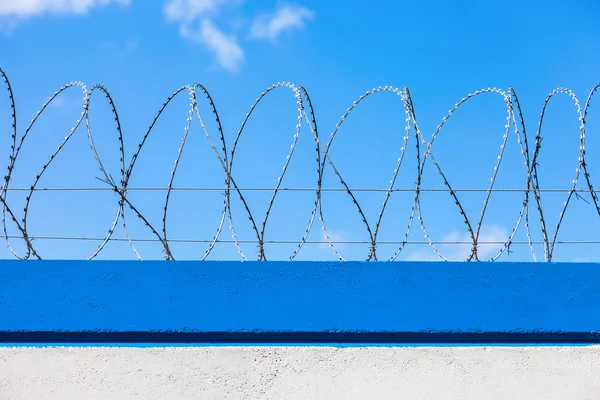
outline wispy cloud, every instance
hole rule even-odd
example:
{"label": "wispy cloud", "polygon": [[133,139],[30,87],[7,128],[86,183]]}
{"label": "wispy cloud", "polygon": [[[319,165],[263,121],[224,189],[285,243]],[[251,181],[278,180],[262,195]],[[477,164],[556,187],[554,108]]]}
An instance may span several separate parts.
{"label": "wispy cloud", "polygon": [[334,231],[328,230],[327,233],[329,237],[329,240],[327,238],[325,235],[325,231],[321,231],[321,241],[319,244],[319,249],[330,250],[330,246],[329,242],[330,241],[333,242],[336,249],[340,249],[346,245],[338,242],[343,242],[347,240],[347,236],[344,232],[340,231]]}
{"label": "wispy cloud", "polygon": [[214,54],[218,65],[231,72],[236,72],[245,59],[244,52],[234,35],[228,35],[213,22],[215,16],[221,13],[226,6],[239,5],[244,0],[166,0],[163,11],[168,21],[174,22],[179,24],[181,36],[203,46]]}
{"label": "wispy cloud", "polygon": [[61,108],[65,107],[66,103],[64,97],[57,97],[50,103],[50,107],[53,108]]}
{"label": "wispy cloud", "polygon": [[[508,239],[509,235],[506,229],[494,225],[487,227],[484,225],[479,236],[478,254],[479,260],[486,260],[496,255],[502,247],[502,244]],[[471,254],[471,238],[468,233],[462,234],[454,231],[444,236],[441,240],[443,242],[466,242],[470,244],[453,244],[435,245],[444,257],[451,261],[466,261]],[[442,260],[429,246],[427,248],[408,252],[404,259],[408,261],[440,261]],[[485,244],[491,242],[496,244]]]}
{"label": "wispy cloud", "polygon": [[108,5],[112,3],[124,6],[131,4],[131,0],[0,0],[0,31],[9,32],[17,26],[18,22],[29,18],[48,14],[61,15],[67,14],[78,15],[82,15],[86,14],[96,7]]}
{"label": "wispy cloud", "polygon": [[298,29],[304,28],[306,22],[314,19],[314,12],[302,6],[294,4],[287,4],[280,7],[273,12],[259,15],[255,18],[250,30],[250,37],[257,39],[264,39],[272,41],[276,41],[283,32]]}
{"label": "wispy cloud", "polygon": [[245,58],[243,50],[237,42],[234,36],[229,36],[213,24],[210,19],[205,19],[200,22],[200,26],[197,30],[193,30],[184,25],[181,28],[181,35],[186,38],[190,39],[203,45],[215,54],[216,60],[220,66],[232,72],[237,71],[239,67],[243,62]]}
{"label": "wispy cloud", "polygon": [[[234,8],[240,8],[246,0],[166,0],[162,11],[168,21],[179,24],[179,32],[182,37],[199,44],[209,51],[214,54],[217,65],[231,72],[236,72],[245,60],[245,52],[236,35],[226,32],[216,21],[226,18],[226,10]],[[293,4],[278,7],[274,12],[263,13],[254,18],[247,36],[253,39],[268,40],[274,43],[283,32],[304,27],[307,21],[314,17],[314,12],[304,7]]]}
{"label": "wispy cloud", "polygon": [[23,18],[46,14],[86,14],[94,7],[107,5],[113,3],[124,5],[130,4],[131,0],[2,0],[0,3],[0,15],[9,16],[23,17]]}
{"label": "wispy cloud", "polygon": [[225,6],[242,4],[243,0],[166,0],[163,10],[168,20],[176,22],[193,22],[200,18],[208,16],[218,15]]}

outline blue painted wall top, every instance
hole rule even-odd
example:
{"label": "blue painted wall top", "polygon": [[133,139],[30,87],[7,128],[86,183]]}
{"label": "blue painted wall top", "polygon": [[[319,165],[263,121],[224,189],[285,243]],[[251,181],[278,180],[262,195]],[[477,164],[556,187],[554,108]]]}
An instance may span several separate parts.
{"label": "blue painted wall top", "polygon": [[436,263],[414,262],[392,263],[336,262],[231,262],[101,261],[16,261],[0,261],[0,333],[46,331],[74,332],[97,331],[132,332],[480,332],[600,332],[600,264],[536,263]]}

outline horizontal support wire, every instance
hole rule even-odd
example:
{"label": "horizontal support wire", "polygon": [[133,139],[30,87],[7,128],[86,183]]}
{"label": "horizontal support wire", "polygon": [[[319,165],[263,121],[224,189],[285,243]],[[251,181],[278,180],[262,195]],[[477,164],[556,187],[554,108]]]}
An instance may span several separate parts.
{"label": "horizontal support wire", "polygon": [[[29,240],[57,240],[80,241],[102,241],[106,238],[96,237],[38,236],[30,236]],[[430,241],[377,241],[381,245],[398,245],[402,244],[419,245],[429,245]],[[126,238],[112,238],[108,241],[121,242],[125,242],[129,241],[136,242],[150,242],[148,243],[160,242],[160,239]],[[214,240],[202,239],[169,239],[169,242],[176,243],[210,243]],[[600,244],[600,241],[557,241],[556,244],[581,245]],[[298,244],[296,240],[264,240],[262,244],[279,244],[283,245]],[[434,243],[440,245],[471,245],[472,241],[435,241]],[[331,243],[337,244],[370,244],[370,241],[332,240]],[[511,245],[531,245],[529,244],[543,245],[544,241],[512,241]],[[503,245],[504,241],[479,241],[479,245]],[[237,243],[248,244],[258,244],[259,240],[248,240],[238,239]],[[316,241],[306,240],[304,244],[326,244],[330,243],[329,241]],[[215,243],[226,243],[231,244],[236,242],[236,241],[219,239]],[[9,239],[22,239],[22,237],[9,235]]]}
{"label": "horizontal support wire", "polygon": [[[88,88],[83,82],[72,82],[60,88],[43,105],[21,134],[17,127],[17,111],[13,89],[6,73],[0,67],[0,75],[8,92],[11,139],[2,142],[10,144],[7,172],[0,190],[3,235],[11,255],[20,260],[43,258],[33,242],[43,240],[94,241],[99,243],[88,259],[96,258],[110,242],[127,242],[138,259],[143,259],[135,244],[145,242],[156,243],[167,260],[175,260],[172,243],[204,243],[209,245],[197,259],[206,260],[217,243],[232,244],[242,260],[247,260],[241,244],[256,244],[258,260],[268,260],[267,244],[295,246],[287,260],[294,260],[306,244],[326,245],[339,260],[346,260],[337,244],[368,245],[367,261],[379,261],[383,254],[377,250],[380,245],[398,246],[390,261],[398,260],[407,245],[428,245],[441,260],[449,260],[438,246],[453,245],[469,245],[471,249],[466,261],[496,261],[504,254],[510,254],[512,245],[528,246],[533,260],[537,261],[534,245],[543,247],[543,261],[553,261],[555,245],[598,245],[600,241],[561,240],[558,235],[573,198],[582,200],[600,216],[600,200],[592,182],[585,144],[586,126],[593,97],[600,88],[600,84],[593,87],[583,106],[571,89],[556,88],[544,100],[534,139],[529,139],[519,99],[514,89],[485,88],[468,94],[451,108],[429,138],[420,129],[410,91],[407,87],[380,86],[366,92],[351,104],[328,136],[321,136],[310,96],[305,88],[288,82],[279,82],[270,86],[256,98],[231,141],[227,141],[217,108],[208,90],[199,83],[180,87],[165,100],[127,162],[120,117],[109,91],[102,84]],[[330,156],[334,140],[349,115],[366,99],[385,92],[398,103],[397,117],[402,126],[402,143],[389,186],[384,188],[352,188]],[[479,96],[496,96],[502,100],[506,112],[502,140],[488,186],[480,188],[458,188],[449,180],[434,153],[434,143],[448,120],[464,104]],[[240,187],[235,178],[240,166],[234,168],[238,144],[249,120],[265,98],[275,91],[287,92],[296,106],[295,126],[291,131],[291,144],[276,182],[262,187]],[[30,206],[32,198],[41,192],[115,192],[117,208],[106,236],[98,237],[30,234]],[[542,148],[542,128],[547,106],[556,95],[566,96],[571,100],[579,122],[579,155],[571,185],[567,188],[541,188],[539,158]],[[13,186],[16,161],[24,146],[31,146],[30,131],[51,104],[65,93],[79,89],[83,97],[80,114],[65,137],[37,174],[31,185]],[[135,165],[158,121],[175,99],[187,95],[189,107],[181,141],[166,187],[132,187],[128,184],[135,172]],[[171,209],[172,192],[221,192],[223,199],[219,222],[211,239],[170,239],[167,227]],[[105,187],[67,187],[42,187],[40,182],[52,163],[80,128],[85,130],[91,151],[100,172],[98,179]],[[198,124],[223,174],[224,185],[220,187],[176,187],[174,183],[192,124]],[[273,225],[270,215],[280,192],[312,192],[315,196],[304,233],[299,240],[279,240],[266,237],[267,227]],[[443,193],[449,195],[468,232],[462,240],[433,240],[424,216],[422,198],[423,193]],[[336,240],[326,225],[327,215],[322,207],[323,193],[343,193],[350,200],[368,240]],[[110,108],[119,145],[119,177],[108,173],[96,148],[89,110],[98,101],[105,101]],[[515,193],[522,198],[515,223],[503,241],[491,240],[482,232],[491,196],[497,193]],[[315,171],[314,186],[292,187],[283,184],[301,132],[306,132],[314,142],[314,164],[306,165],[307,171]],[[409,193],[413,199],[405,232],[397,236],[403,240],[380,240],[380,229],[393,193]],[[522,187],[497,188],[497,180],[511,131],[516,140],[523,165]],[[127,195],[132,192],[159,192],[165,196],[160,225],[151,222],[140,210],[140,200]],[[359,201],[358,192],[386,194],[375,218],[367,218],[366,206]],[[544,207],[543,196],[553,193],[564,194],[554,228],[547,223],[551,207]],[[458,193],[483,193],[482,209],[473,217],[459,197]],[[252,192],[271,192],[265,212],[259,213],[251,207],[247,196]],[[412,187],[396,187],[400,169],[416,167],[416,178]],[[236,227],[240,212],[249,221],[252,240],[242,239]],[[139,233],[130,234],[129,223],[131,217],[141,222],[150,239],[139,238]],[[426,166],[441,178],[444,187],[427,188]],[[207,108],[216,128],[209,133],[199,106]],[[532,239],[532,218],[539,220],[541,241]],[[323,187],[326,169],[328,176],[339,181],[340,187]],[[323,240],[308,239],[315,224],[320,225]],[[420,228],[425,240],[408,239],[416,223]],[[407,149],[413,146],[416,152],[415,164],[407,165]],[[480,252],[481,245],[499,245],[500,249],[489,258],[489,250]],[[516,240],[517,232],[524,228],[525,240]],[[21,253],[13,245],[13,241],[23,241]],[[221,234],[229,228],[231,239],[222,239]],[[17,191],[25,193],[25,200],[16,195]],[[115,234],[119,224],[122,228],[120,237]]]}
{"label": "horizontal support wire", "polygon": [[[83,191],[88,191],[92,192],[97,191],[119,192],[126,191],[213,191],[224,192],[232,189],[223,187],[143,187],[91,188],[93,187],[53,188],[36,188],[32,191],[72,191],[76,192]],[[448,193],[452,192],[497,193],[525,193],[531,190],[516,188],[496,188],[491,190],[485,189],[467,188],[463,189],[431,188],[420,188],[419,192],[433,192]],[[292,187],[272,188],[249,187],[245,188],[236,188],[236,190],[243,191],[267,191],[271,192],[275,190],[279,191],[322,192],[347,192],[346,188],[296,188]],[[352,192],[401,192],[416,193],[415,188],[396,188],[392,189],[370,188],[352,188]],[[576,190],[566,189],[540,189],[538,193],[590,193],[590,190],[580,189]],[[23,191],[30,192],[32,188],[7,188],[6,191]],[[599,193],[600,191],[594,189],[594,193]]]}

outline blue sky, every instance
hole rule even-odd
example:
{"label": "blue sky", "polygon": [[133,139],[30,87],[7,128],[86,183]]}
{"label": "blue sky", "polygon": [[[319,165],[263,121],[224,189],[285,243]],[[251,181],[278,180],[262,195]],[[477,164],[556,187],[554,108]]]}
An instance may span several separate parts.
{"label": "blue sky", "polygon": [[[229,152],[241,123],[256,97],[273,83],[285,81],[306,87],[315,107],[320,137],[328,137],[353,101],[371,88],[387,85],[410,89],[420,130],[428,140],[450,108],[468,93],[485,87],[515,88],[524,112],[531,154],[543,101],[555,87],[569,87],[583,104],[591,88],[600,81],[600,2],[592,0],[454,2],[432,1],[415,2],[389,1],[370,6],[362,2],[318,1],[171,0],[157,1],[119,0],[3,0],[0,4],[0,65],[10,78],[16,96],[19,137],[46,100],[64,84],[74,81],[105,85],[115,102],[122,124],[126,165],[163,102],[180,86],[199,82],[207,87],[217,106]],[[402,146],[406,117],[399,96],[382,92],[362,102],[344,123],[329,154],[350,187],[387,189]],[[505,131],[506,109],[501,96],[487,93],[470,100],[449,119],[430,149],[455,189],[487,188]],[[239,187],[271,188],[275,185],[296,130],[297,114],[294,92],[281,87],[267,96],[252,115],[237,147],[232,174]],[[28,233],[34,236],[104,237],[117,211],[118,196],[111,192],[35,192],[28,215]],[[541,189],[569,189],[579,161],[579,122],[573,100],[561,94],[549,102],[543,127],[544,143],[539,157]],[[81,115],[83,91],[72,87],[51,104],[28,135],[14,170],[10,188],[29,187],[44,164]],[[158,121],[134,168],[129,187],[166,187],[185,128],[190,102],[185,93],[176,98]],[[169,208],[167,227],[170,239],[212,239],[220,220],[224,197],[221,191],[174,192]],[[79,128],[43,176],[38,187],[104,187],[83,126]],[[194,118],[174,183],[176,187],[223,187],[224,174],[198,122]],[[310,218],[316,192],[279,192],[268,221],[265,240],[300,241]],[[468,241],[467,229],[448,193],[422,193],[422,215],[432,241]],[[337,241],[367,241],[369,236],[347,193],[327,192],[323,194],[323,213],[330,236]],[[90,106],[91,127],[102,162],[115,179],[119,176],[119,147],[114,121],[104,97],[95,93]],[[523,193],[493,193],[480,240],[504,241],[515,226],[523,200]],[[307,125],[303,126],[282,187],[315,188],[316,182],[315,142]],[[573,198],[566,214],[558,240],[600,240],[599,217],[593,205]],[[403,240],[415,195],[394,192],[383,219],[378,240],[395,242]],[[512,126],[497,181],[498,188],[524,189],[526,177],[522,157]],[[43,258],[84,258],[93,252],[98,242],[38,240],[34,244]],[[156,229],[160,230],[165,191],[134,192],[128,197]],[[592,181],[600,167],[594,160],[599,147],[600,105],[591,104],[586,130],[586,149]],[[554,260],[590,261],[600,259],[600,244],[556,245]],[[3,165],[8,165],[11,129],[8,97],[2,87],[0,109],[0,154]],[[413,188],[416,177],[415,138],[411,135],[395,188]],[[240,200],[232,195],[232,216],[238,240],[256,240]],[[356,192],[356,196],[371,225],[375,224],[385,193]],[[566,193],[543,193],[544,214],[552,234]],[[207,243],[172,243],[172,250],[177,259],[197,259],[206,252]],[[262,222],[271,192],[253,190],[246,198],[258,223]],[[428,245],[407,245],[397,260],[435,260],[436,256]],[[336,259],[336,255],[324,244],[306,244],[296,259]],[[473,223],[482,207],[484,194],[463,192],[459,197]],[[136,258],[127,242],[110,242],[98,258]],[[369,244],[340,244],[337,248],[346,259],[365,259]],[[126,216],[132,238],[156,239],[129,211]],[[297,246],[293,244],[266,245],[268,259],[287,259]],[[428,189],[445,187],[431,162],[426,163],[422,185]],[[232,243],[217,243],[210,259],[240,259]],[[135,247],[144,259],[162,258],[160,243],[138,243]],[[7,202],[20,219],[27,192],[9,192]],[[199,101],[199,110],[214,141],[219,139],[207,102]],[[531,260],[527,246],[515,246],[499,260]],[[469,245],[439,247],[449,259],[460,259],[469,254]],[[539,215],[532,198],[530,215],[532,240],[541,241]],[[342,188],[330,167],[324,171],[323,187]],[[408,240],[427,241],[416,218]],[[399,245],[379,245],[379,259],[392,257]],[[312,241],[324,240],[320,222],[316,220],[308,239]],[[257,258],[256,244],[240,245],[247,259]],[[496,255],[499,245],[479,249],[483,259]],[[17,254],[24,254],[24,245],[18,240],[10,240]],[[219,239],[232,240],[226,220]],[[522,223],[513,240],[527,240]],[[543,248],[535,246],[537,260],[543,259]],[[113,237],[125,237],[120,223]],[[8,249],[0,250],[1,258],[12,257]],[[588,188],[582,175],[577,189]],[[18,230],[9,222],[8,233],[18,234]]]}

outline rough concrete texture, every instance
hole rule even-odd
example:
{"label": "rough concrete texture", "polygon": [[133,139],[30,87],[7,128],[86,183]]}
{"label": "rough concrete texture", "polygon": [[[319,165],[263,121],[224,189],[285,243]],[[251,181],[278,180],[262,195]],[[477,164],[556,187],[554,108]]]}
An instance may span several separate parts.
{"label": "rough concrete texture", "polygon": [[0,399],[275,399],[279,400],[334,399],[437,399],[498,399],[591,400],[600,398],[600,347],[459,347],[381,348],[271,347],[72,348],[21,348],[0,348]]}

